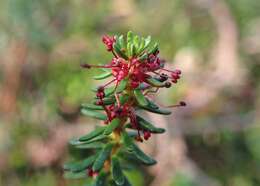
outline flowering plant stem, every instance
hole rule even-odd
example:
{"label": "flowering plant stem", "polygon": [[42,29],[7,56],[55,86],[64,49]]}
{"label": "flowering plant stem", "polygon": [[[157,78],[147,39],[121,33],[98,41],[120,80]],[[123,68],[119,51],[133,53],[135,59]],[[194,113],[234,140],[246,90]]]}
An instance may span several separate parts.
{"label": "flowering plant stem", "polygon": [[[159,57],[159,53],[158,44],[151,41],[151,37],[144,38],[134,34],[129,31],[125,40],[123,35],[114,37],[104,36],[102,40],[106,46],[108,51],[112,53],[113,57],[111,61],[108,65],[101,65],[81,64],[84,69],[98,68],[104,71],[104,73],[93,78],[97,80],[109,79],[105,84],[98,87],[94,90],[96,95],[92,103],[82,104],[81,110],[82,114],[103,121],[104,125],[81,137],[71,140],[69,143],[77,148],[87,150],[93,153],[93,155],[81,161],[77,162],[68,163],[64,165],[65,172],[65,176],[69,178],[93,177],[93,186],[105,186],[109,185],[120,186],[127,186],[131,185],[124,173],[125,171],[122,162],[130,162],[134,161],[146,165],[154,165],[157,161],[145,154],[134,142],[142,142],[149,139],[154,134],[164,133],[165,129],[157,127],[142,117],[140,111],[142,110],[158,114],[169,115],[172,111],[162,109],[151,99],[150,95],[155,94],[162,88],[169,88],[179,80],[181,73],[179,69],[171,70],[164,68],[165,61]],[[186,106],[185,102],[181,101],[179,104],[171,105],[166,108],[173,107]]]}

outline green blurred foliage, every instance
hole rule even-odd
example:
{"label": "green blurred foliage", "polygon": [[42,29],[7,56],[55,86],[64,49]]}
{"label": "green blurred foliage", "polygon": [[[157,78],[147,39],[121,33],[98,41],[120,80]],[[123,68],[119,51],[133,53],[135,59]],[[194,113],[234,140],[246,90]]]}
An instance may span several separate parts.
{"label": "green blurred foliage", "polygon": [[172,182],[171,185],[172,186],[195,186],[198,184],[195,184],[192,180],[192,179],[187,176],[186,176],[181,173],[177,173],[175,177],[174,177]]}

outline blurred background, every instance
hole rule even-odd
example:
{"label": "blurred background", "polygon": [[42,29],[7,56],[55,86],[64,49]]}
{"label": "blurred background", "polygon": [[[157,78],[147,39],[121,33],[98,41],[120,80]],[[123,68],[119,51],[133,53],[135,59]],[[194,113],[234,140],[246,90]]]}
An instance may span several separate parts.
{"label": "blurred background", "polygon": [[111,55],[107,52],[101,41],[102,34],[116,34],[125,33],[129,30],[144,36],[150,35],[160,43],[161,54],[168,62],[169,68],[180,68],[183,72],[183,78],[172,88],[162,92],[155,98],[163,104],[176,103],[181,100],[187,101],[187,107],[174,109],[171,116],[163,117],[151,114],[147,117],[159,126],[167,128],[168,133],[158,136],[154,135],[152,139],[141,145],[144,150],[158,160],[158,165],[149,168],[139,167],[127,173],[134,186],[260,186],[260,35],[260,2],[256,0],[108,0],[43,0],[0,0],[0,186],[78,186],[86,184],[86,180],[64,180],[62,176],[62,164],[74,157],[81,157],[85,154],[67,146],[68,139],[90,131],[97,122],[81,116],[79,112],[80,103],[89,101],[93,95],[89,88],[98,84],[90,77],[99,71],[87,71],[78,67],[83,61],[94,64],[109,62]]}

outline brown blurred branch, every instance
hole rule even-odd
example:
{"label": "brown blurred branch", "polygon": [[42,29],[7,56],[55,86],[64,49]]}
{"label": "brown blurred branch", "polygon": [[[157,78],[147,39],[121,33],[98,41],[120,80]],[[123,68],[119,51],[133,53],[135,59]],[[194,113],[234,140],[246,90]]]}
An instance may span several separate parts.
{"label": "brown blurred branch", "polygon": [[2,114],[6,117],[14,114],[17,108],[16,107],[16,101],[20,83],[20,78],[22,67],[25,63],[27,58],[28,52],[28,50],[25,42],[23,41],[16,40],[12,40],[9,45],[9,46],[4,53],[2,67],[3,65],[3,77],[4,81],[2,86],[0,88],[0,110]]}
{"label": "brown blurred branch", "polygon": [[55,126],[55,123],[52,123],[48,139],[44,140],[40,138],[30,138],[27,142],[26,146],[28,159],[29,159],[34,167],[45,167],[50,166],[62,160],[64,153],[67,148],[68,144],[68,140],[78,135],[83,135],[83,133],[87,133],[89,130],[90,132],[93,127],[93,125],[78,125],[80,124],[66,125],[59,121],[59,124]]}

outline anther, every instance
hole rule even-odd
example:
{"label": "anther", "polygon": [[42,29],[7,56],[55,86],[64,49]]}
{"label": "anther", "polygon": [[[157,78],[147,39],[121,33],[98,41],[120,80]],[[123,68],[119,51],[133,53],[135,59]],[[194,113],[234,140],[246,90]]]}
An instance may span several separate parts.
{"label": "anther", "polygon": [[90,65],[86,63],[84,64],[79,65],[83,68],[85,68],[90,69],[91,67],[91,65]]}
{"label": "anther", "polygon": [[169,82],[167,82],[164,84],[166,88],[170,88],[172,84]]}
{"label": "anther", "polygon": [[179,102],[180,106],[186,106],[187,105],[186,102],[182,101]]}

